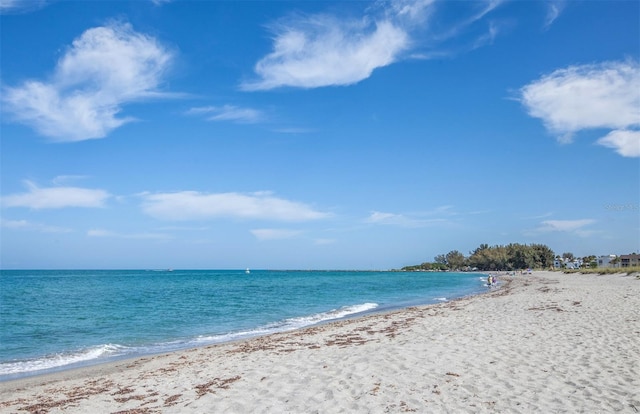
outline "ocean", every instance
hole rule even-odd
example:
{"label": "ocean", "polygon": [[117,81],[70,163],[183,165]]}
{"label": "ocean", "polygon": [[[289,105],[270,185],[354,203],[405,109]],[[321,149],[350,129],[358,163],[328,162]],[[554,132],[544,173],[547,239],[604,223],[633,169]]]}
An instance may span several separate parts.
{"label": "ocean", "polygon": [[485,278],[478,274],[442,272],[305,271],[237,270],[0,270],[0,381],[131,357],[154,354],[285,331],[339,319],[422,304],[431,304],[486,291]]}

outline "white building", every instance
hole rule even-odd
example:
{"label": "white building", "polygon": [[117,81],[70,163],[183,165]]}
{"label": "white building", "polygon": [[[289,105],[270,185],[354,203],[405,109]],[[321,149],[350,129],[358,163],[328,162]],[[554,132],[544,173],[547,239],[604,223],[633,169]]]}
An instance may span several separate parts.
{"label": "white building", "polygon": [[598,257],[597,260],[597,267],[602,268],[616,267],[618,266],[612,263],[611,263],[617,256],[613,254],[609,255],[603,255]]}

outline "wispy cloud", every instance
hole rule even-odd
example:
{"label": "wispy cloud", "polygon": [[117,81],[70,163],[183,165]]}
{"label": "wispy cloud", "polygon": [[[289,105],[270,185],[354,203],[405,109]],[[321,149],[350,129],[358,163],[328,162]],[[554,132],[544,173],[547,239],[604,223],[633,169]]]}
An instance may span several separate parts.
{"label": "wispy cloud", "polygon": [[49,1],[45,0],[0,0],[0,14],[12,14],[25,13],[37,10],[46,6]]}
{"label": "wispy cloud", "polygon": [[569,67],[557,70],[521,88],[519,99],[531,116],[541,119],[548,130],[557,136],[558,142],[571,143],[575,133],[584,129],[604,128],[614,130],[596,142],[601,145],[613,148],[621,155],[632,157],[640,157],[640,135],[637,130],[640,126],[640,64],[632,59]]}
{"label": "wispy cloud", "polygon": [[564,9],[566,4],[566,0],[553,0],[548,2],[547,7],[547,12],[544,23],[544,28],[546,29],[550,27],[560,15]]}
{"label": "wispy cloud", "polygon": [[130,24],[114,24],[89,29],[74,41],[57,63],[52,77],[47,81],[30,80],[17,87],[4,87],[3,98],[5,108],[17,121],[33,127],[41,134],[57,141],[79,141],[104,137],[113,130],[131,121],[130,117],[117,117],[125,103],[169,95],[159,91],[159,87],[173,57],[171,52],[152,37],[134,31]]}
{"label": "wispy cloud", "polygon": [[197,107],[189,109],[186,113],[188,115],[195,115],[204,116],[207,120],[214,121],[230,121],[242,123],[255,123],[264,121],[266,119],[265,115],[262,111],[251,108],[244,108],[232,105],[226,105],[222,106],[215,106]]}
{"label": "wispy cloud", "polygon": [[171,238],[169,235],[161,233],[124,233],[114,232],[109,230],[99,229],[92,229],[87,232],[87,236],[92,237],[116,238],[129,239],[156,240],[166,240]]}
{"label": "wispy cloud", "polygon": [[532,231],[528,232],[530,234],[535,234],[555,232],[572,233],[582,237],[588,236],[594,233],[594,230],[587,229],[587,227],[595,223],[596,221],[592,219],[579,219],[577,220],[548,220],[542,221],[538,227]]}
{"label": "wispy cloud", "polygon": [[53,209],[71,207],[80,207],[91,208],[104,207],[106,202],[111,196],[108,192],[100,189],[91,189],[76,187],[55,187],[41,188],[31,181],[25,181],[29,192],[5,196],[1,199],[3,207],[24,207],[34,209]]}
{"label": "wispy cloud", "polygon": [[[439,7],[444,8],[450,4],[433,0],[393,0],[389,2],[378,2],[367,8],[359,18],[322,14],[296,16],[281,20],[270,26],[273,36],[273,50],[257,62],[254,69],[258,79],[242,83],[241,88],[245,90],[267,90],[280,87],[313,88],[354,84],[370,77],[375,70],[408,58],[428,58],[451,54],[445,50],[438,50],[438,46],[450,39],[466,34],[467,29],[479,21],[501,4],[503,0],[491,0],[476,2],[456,2],[457,12],[462,17],[446,26],[430,24]],[[485,32],[468,42],[467,50],[491,44],[499,32],[499,23],[491,22]],[[427,46],[428,51],[420,49]]]}
{"label": "wispy cloud", "polygon": [[250,232],[259,240],[277,240],[294,238],[303,233],[299,230],[281,229],[255,229]]}
{"label": "wispy cloud", "polygon": [[482,35],[477,38],[472,45],[472,49],[477,49],[489,45],[493,44],[495,40],[499,33],[500,29],[499,25],[495,22],[490,22],[487,31]]}
{"label": "wispy cloud", "polygon": [[387,225],[391,225],[403,227],[423,227],[432,225],[445,223],[449,221],[449,219],[443,218],[425,218],[424,215],[410,215],[393,213],[374,211],[365,219],[365,222],[370,224]]}
{"label": "wispy cloud", "polygon": [[[477,22],[481,20],[500,5],[506,0],[486,0],[488,1],[469,2],[470,8],[460,6],[466,6],[465,2],[456,4],[456,11],[460,16],[457,20],[449,22],[444,28],[436,29],[432,29],[429,33],[431,41],[440,44],[447,40],[458,38],[463,35]],[[481,35],[480,38],[487,36]],[[477,43],[477,40],[472,43]]]}
{"label": "wispy cloud", "polygon": [[184,191],[171,193],[141,194],[143,201],[142,208],[145,213],[158,219],[169,220],[207,220],[220,218],[256,219],[263,220],[292,221],[304,221],[322,219],[330,217],[329,213],[319,211],[303,203],[287,200],[273,196],[271,192],[243,193],[205,193],[193,191]]}
{"label": "wispy cloud", "polygon": [[297,19],[287,24],[280,24],[275,29],[273,52],[256,63],[255,72],[261,79],[251,82],[246,82],[240,86],[245,90],[266,90],[284,86],[311,88],[325,86],[353,84],[369,77],[374,69],[386,66],[394,62],[400,53],[408,48],[409,40],[407,33],[389,21],[371,22],[365,20],[355,21],[343,21],[331,16],[316,15]]}
{"label": "wispy cloud", "polygon": [[4,228],[11,229],[34,231],[45,233],[68,233],[73,231],[68,228],[48,225],[40,223],[36,223],[25,220],[10,220],[0,219],[0,226]]}

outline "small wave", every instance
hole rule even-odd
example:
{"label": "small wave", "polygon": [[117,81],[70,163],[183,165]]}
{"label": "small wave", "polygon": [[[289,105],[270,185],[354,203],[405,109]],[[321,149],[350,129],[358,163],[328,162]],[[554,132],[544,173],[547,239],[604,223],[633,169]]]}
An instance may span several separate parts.
{"label": "small wave", "polygon": [[443,302],[449,300],[445,297],[438,297],[436,298],[433,299],[437,301],[441,301]]}
{"label": "small wave", "polygon": [[348,306],[337,309],[308,316],[288,319],[284,321],[286,326],[290,327],[292,329],[296,329],[314,324],[343,318],[352,315],[365,312],[377,308],[379,304],[373,303],[365,303],[357,305]]}
{"label": "small wave", "polygon": [[285,320],[248,330],[215,335],[201,336],[166,342],[130,347],[114,344],[107,344],[84,349],[74,352],[54,354],[38,358],[0,363],[0,377],[8,378],[16,376],[29,375],[37,372],[67,368],[73,365],[89,364],[123,356],[154,354],[210,344],[222,343],[242,339],[298,329],[320,323],[343,318],[368,311],[378,307],[377,303],[364,303],[301,317],[290,318]]}
{"label": "small wave", "polygon": [[242,331],[219,335],[211,336],[203,336],[199,337],[193,341],[194,344],[217,343],[227,342],[240,339],[299,329],[320,323],[343,318],[368,311],[377,308],[379,304],[373,303],[358,304],[360,305],[347,306],[337,309],[301,317],[289,318],[282,321],[270,324],[246,331]]}
{"label": "small wave", "polygon": [[112,344],[105,344],[73,352],[54,354],[38,358],[0,363],[0,376],[29,373],[37,371],[49,370],[74,364],[78,364],[104,358],[113,357],[125,354],[128,348],[120,345]]}

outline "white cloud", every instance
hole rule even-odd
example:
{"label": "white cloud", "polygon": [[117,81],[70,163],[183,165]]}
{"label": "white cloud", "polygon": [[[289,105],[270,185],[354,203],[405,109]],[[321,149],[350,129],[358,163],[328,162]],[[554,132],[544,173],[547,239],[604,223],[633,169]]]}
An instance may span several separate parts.
{"label": "white cloud", "polygon": [[296,20],[288,25],[280,25],[275,31],[273,51],[258,62],[254,69],[261,80],[244,83],[241,87],[246,90],[266,90],[286,86],[309,88],[325,86],[353,84],[369,77],[375,69],[389,65],[398,59],[399,54],[409,47],[409,36],[404,30],[394,25],[391,21],[369,22],[365,20],[357,21],[342,21],[330,16],[317,15]]}
{"label": "white cloud", "polygon": [[212,106],[192,108],[186,112],[189,115],[201,115],[206,116],[207,120],[214,121],[231,121],[243,123],[255,123],[263,121],[265,117],[262,111],[250,108],[244,108],[231,105],[225,105],[220,107]]}
{"label": "white cloud", "polygon": [[[446,3],[433,0],[393,0],[389,2],[377,2],[368,7],[361,18],[345,18],[321,14],[284,19],[272,26],[273,38],[273,47],[271,52],[257,62],[254,69],[259,79],[245,82],[240,86],[245,90],[266,90],[281,87],[311,88],[354,84],[368,78],[376,69],[384,67],[406,58],[425,58],[452,54],[447,51],[434,50],[442,43],[458,36],[501,4],[504,0],[489,0],[478,2],[455,3],[457,19],[443,30],[442,26],[429,24],[441,4],[443,9],[450,5]],[[488,30],[477,38],[467,50],[490,44],[498,33],[498,23],[491,23]],[[429,52],[415,50],[426,45]]]}
{"label": "white cloud", "polygon": [[29,191],[25,193],[9,195],[2,197],[2,204],[6,207],[24,207],[34,209],[51,209],[71,207],[84,207],[89,208],[104,207],[105,203],[111,196],[108,192],[100,189],[90,189],[75,187],[57,187],[41,188],[29,181],[25,181]]}
{"label": "white cloud", "polygon": [[597,141],[602,145],[616,148],[620,153],[633,154],[633,142],[637,139],[636,128],[640,127],[640,63],[630,60],[569,67],[557,70],[527,85],[520,90],[520,100],[532,117],[540,118],[548,130],[556,135],[559,141],[565,143],[571,142],[575,133],[583,129],[605,128],[620,132]]}
{"label": "white cloud", "polygon": [[579,220],[550,220],[542,221],[541,225],[538,229],[539,232],[572,232],[581,231],[585,227],[596,222],[592,219],[581,219]]}
{"label": "white cloud", "polygon": [[305,204],[274,197],[271,193],[263,192],[245,194],[239,193],[204,193],[193,191],[184,191],[172,193],[142,194],[143,202],[142,208],[145,213],[156,218],[166,220],[204,220],[225,217],[244,219],[257,219],[287,221],[303,221],[327,218],[330,214],[318,211]]}
{"label": "white cloud", "polygon": [[598,144],[614,149],[619,154],[625,157],[640,157],[640,131],[634,130],[616,130],[611,132],[597,141]]}
{"label": "white cloud", "polygon": [[53,226],[40,223],[36,223],[30,222],[26,220],[10,220],[0,219],[0,226],[4,228],[13,229],[35,231],[46,233],[68,233],[73,230],[66,228],[57,226]]}
{"label": "white cloud", "polygon": [[163,96],[158,88],[172,58],[172,54],[152,37],[135,32],[129,24],[114,24],[86,30],[65,52],[57,64],[51,79],[47,81],[30,80],[17,87],[6,87],[2,94],[6,108],[16,120],[32,127],[40,133],[57,141],[77,141],[104,137],[113,130],[132,120],[126,117],[116,117],[125,103]]}
{"label": "white cloud", "polygon": [[297,230],[281,229],[255,229],[250,231],[257,239],[262,240],[275,240],[295,238],[303,232]]}

